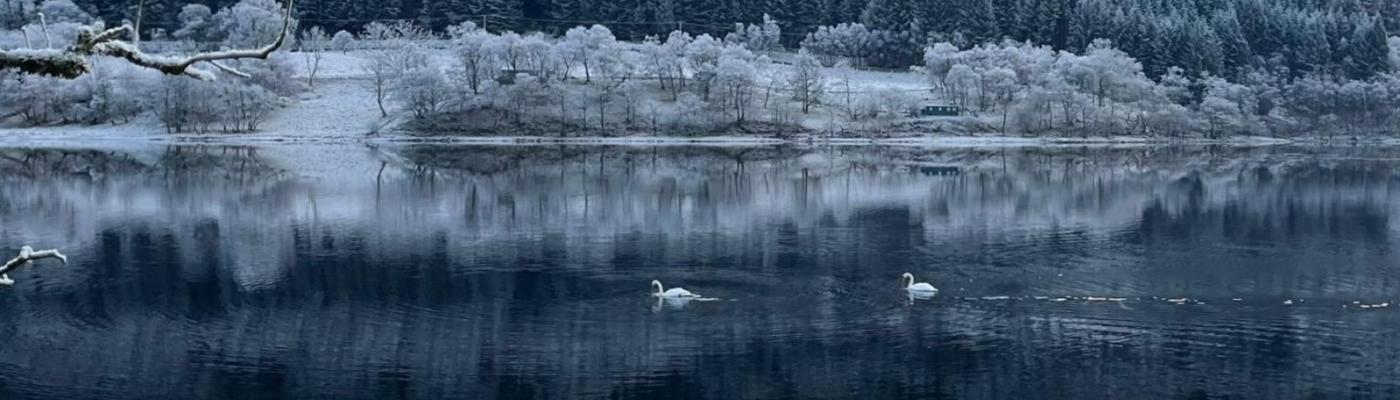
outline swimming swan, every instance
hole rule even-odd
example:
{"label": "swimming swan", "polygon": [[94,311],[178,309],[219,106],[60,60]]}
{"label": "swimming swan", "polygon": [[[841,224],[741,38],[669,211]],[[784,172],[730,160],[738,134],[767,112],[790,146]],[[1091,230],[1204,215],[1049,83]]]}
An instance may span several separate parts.
{"label": "swimming swan", "polygon": [[901,284],[905,284],[905,289],[913,294],[937,294],[938,289],[927,283],[916,283],[914,276],[910,273],[903,273]]}
{"label": "swimming swan", "polygon": [[654,290],[652,294],[653,296],[670,299],[677,299],[698,298],[702,296],[688,291],[682,288],[673,288],[669,290],[665,290],[660,282],[656,280],[652,280],[651,285]]}

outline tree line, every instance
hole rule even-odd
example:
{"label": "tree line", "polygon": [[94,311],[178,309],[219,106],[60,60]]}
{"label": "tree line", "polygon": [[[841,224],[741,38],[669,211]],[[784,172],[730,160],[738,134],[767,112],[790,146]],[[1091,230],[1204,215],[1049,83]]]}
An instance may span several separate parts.
{"label": "tree line", "polygon": [[[491,31],[540,32],[557,35],[576,25],[605,24],[621,39],[635,40],[676,30],[721,37],[732,31],[736,23],[759,23],[769,14],[784,31],[783,44],[792,48],[823,27],[860,23],[873,34],[866,38],[870,65],[900,67],[918,64],[922,46],[946,40],[961,48],[1008,39],[1046,45],[1058,50],[1083,52],[1097,39],[1107,39],[1143,63],[1145,72],[1156,79],[1177,66],[1193,77],[1202,73],[1237,78],[1259,68],[1283,69],[1296,78],[1322,72],[1361,80],[1388,71],[1386,38],[1390,32],[1400,32],[1400,0],[805,0],[306,0],[298,9],[299,19],[332,32],[342,30],[355,32],[371,21],[410,20],[438,33],[467,20]],[[136,4],[143,4],[143,30],[150,34],[172,34],[185,24],[186,0],[151,0],[137,1],[74,0],[81,10],[109,23],[136,19]],[[42,5],[38,0],[0,0],[0,28],[15,29]],[[216,10],[234,5],[234,0],[208,0],[198,4]]]}
{"label": "tree line", "polygon": [[[960,132],[1035,135],[1252,135],[1381,134],[1395,124],[1400,104],[1400,77],[1391,71],[1400,66],[1400,39],[1390,38],[1380,64],[1369,67],[1350,55],[1333,64],[1305,63],[1295,70],[1283,56],[1247,64],[1232,72],[1171,65],[1160,71],[1112,38],[1097,38],[1077,52],[1031,41],[1005,40],[972,44],[962,35],[930,39],[927,44],[902,43],[898,51],[913,54],[912,69],[921,72],[936,94],[871,83],[872,75],[853,66],[880,65],[888,35],[861,22],[818,27],[792,47],[779,19],[762,15],[760,23],[739,25],[720,36],[677,29],[632,42],[604,25],[576,26],[557,34],[491,29],[468,20],[439,30],[413,21],[373,22],[333,34],[304,20],[298,49],[310,72],[305,83],[292,81],[291,55],[239,66],[253,73],[251,79],[207,84],[162,77],[115,67],[72,81],[33,76],[0,79],[0,116],[17,116],[32,124],[113,122],[152,110],[170,131],[253,131],[278,102],[315,84],[316,68],[325,50],[353,51],[359,57],[369,93],[384,117],[406,112],[421,129],[465,133],[554,134],[635,132],[656,134],[739,133],[787,133],[796,126],[829,131],[848,129],[868,134],[893,131],[920,132],[930,128],[909,117],[931,102],[957,104],[970,115],[951,125]],[[201,4],[185,5],[174,43],[211,42],[221,47],[247,47],[277,34],[278,6],[274,0],[244,0],[216,12]],[[0,31],[0,39],[73,35],[72,25],[95,19],[69,0],[48,0],[38,6],[52,22],[39,28],[31,21],[22,27],[24,36]],[[1358,25],[1352,32],[1371,32]]]}

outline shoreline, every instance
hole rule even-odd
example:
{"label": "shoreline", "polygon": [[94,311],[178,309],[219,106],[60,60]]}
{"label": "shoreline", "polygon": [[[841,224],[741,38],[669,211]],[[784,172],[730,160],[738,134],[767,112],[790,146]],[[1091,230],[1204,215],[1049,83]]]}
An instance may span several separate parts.
{"label": "shoreline", "polygon": [[[257,145],[262,144],[430,144],[453,145],[520,145],[681,146],[893,146],[942,148],[974,147],[1130,146],[1194,146],[1217,145],[1242,146],[1307,145],[1364,145],[1387,146],[1400,145],[1400,139],[1353,140],[1346,138],[1307,137],[1303,138],[1242,137],[1219,139],[1124,136],[1100,137],[938,136],[912,136],[881,138],[833,138],[813,136],[800,136],[787,138],[740,136],[711,136],[689,137],[670,136],[584,137],[510,136],[420,136],[401,134],[363,135],[328,134],[283,134],[263,133],[241,134],[168,134],[162,132],[140,131],[123,126],[107,127],[83,127],[60,126],[31,128],[0,128],[0,145],[116,143]],[[102,131],[114,131],[107,135]]]}

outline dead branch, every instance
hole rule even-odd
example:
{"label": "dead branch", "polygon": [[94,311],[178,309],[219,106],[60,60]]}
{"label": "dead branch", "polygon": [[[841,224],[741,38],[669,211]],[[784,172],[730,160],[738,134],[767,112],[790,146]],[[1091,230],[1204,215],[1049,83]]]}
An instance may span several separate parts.
{"label": "dead branch", "polygon": [[104,56],[120,58],[138,66],[157,70],[167,75],[183,75],[202,80],[214,80],[215,74],[196,67],[198,63],[210,63],[216,68],[237,76],[247,77],[248,75],[220,63],[218,61],[240,59],[266,59],[284,44],[289,33],[295,0],[287,0],[282,30],[272,43],[257,49],[239,49],[215,52],[205,52],[182,58],[151,55],[142,52],[135,45],[117,39],[124,34],[136,35],[135,29],[128,25],[98,32],[92,27],[87,27],[80,31],[73,45],[63,50],[0,50],[0,69],[15,69],[27,74],[45,75],[68,79],[76,78],[90,72],[91,68],[88,58],[94,56]]}
{"label": "dead branch", "polygon": [[18,256],[5,263],[3,267],[0,267],[0,285],[10,286],[15,282],[8,277],[8,273],[18,268],[26,266],[32,265],[34,261],[50,258],[55,258],[60,260],[63,264],[67,265],[67,257],[57,250],[52,250],[34,251],[30,246],[23,246],[20,251]]}

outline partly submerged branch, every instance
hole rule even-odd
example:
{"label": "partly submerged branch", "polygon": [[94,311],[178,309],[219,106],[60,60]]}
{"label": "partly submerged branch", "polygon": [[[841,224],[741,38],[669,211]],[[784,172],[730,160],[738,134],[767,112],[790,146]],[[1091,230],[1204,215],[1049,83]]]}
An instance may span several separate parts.
{"label": "partly submerged branch", "polygon": [[50,250],[36,251],[28,246],[23,246],[20,251],[18,256],[5,263],[3,267],[0,267],[0,285],[11,285],[15,282],[8,277],[8,273],[20,267],[32,265],[34,261],[50,258],[55,258],[60,260],[63,264],[67,264],[67,257],[57,250]]}
{"label": "partly submerged branch", "polygon": [[0,50],[0,69],[15,69],[27,74],[45,75],[69,79],[74,79],[91,71],[88,58],[92,56],[104,56],[120,58],[139,66],[156,70],[169,75],[183,75],[203,80],[213,80],[216,75],[194,66],[199,63],[206,62],[212,64],[218,69],[237,76],[247,77],[248,75],[218,62],[223,60],[246,59],[266,59],[274,52],[283,46],[291,28],[291,19],[295,0],[288,0],[281,32],[272,43],[257,49],[240,49],[201,53],[182,58],[151,55],[142,52],[134,45],[117,39],[123,34],[137,34],[129,25],[97,32],[90,27],[80,31],[75,44],[64,50]]}

